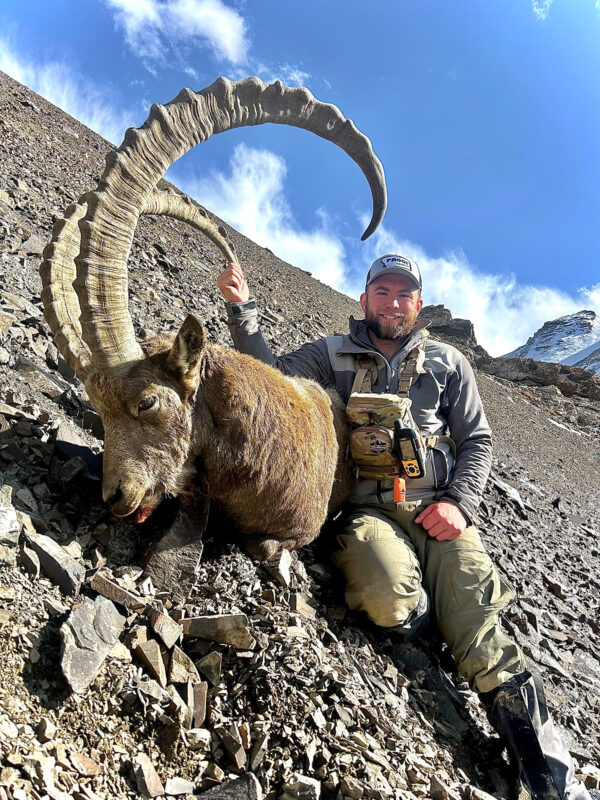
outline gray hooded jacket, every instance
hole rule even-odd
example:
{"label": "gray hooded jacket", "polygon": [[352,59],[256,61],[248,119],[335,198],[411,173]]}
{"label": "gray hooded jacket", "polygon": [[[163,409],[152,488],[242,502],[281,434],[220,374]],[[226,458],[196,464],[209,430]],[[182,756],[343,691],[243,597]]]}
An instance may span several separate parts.
{"label": "gray hooded jacket", "polygon": [[[378,366],[378,377],[371,390],[377,393],[395,393],[398,389],[398,370],[411,351],[425,339],[423,370],[413,381],[410,390],[412,416],[420,431],[427,436],[448,435],[454,440],[456,447],[456,461],[443,445],[436,453],[429,452],[426,479],[407,480],[407,501],[421,499],[446,499],[458,505],[470,523],[478,506],[491,467],[492,449],[491,432],[485,416],[472,369],[466,358],[455,347],[426,337],[419,321],[389,361],[370,341],[364,321],[350,318],[350,334],[334,335],[304,345],[295,352],[277,357],[269,349],[261,334],[255,300],[243,303],[226,303],[229,324],[234,344],[237,349],[279,369],[285,374],[313,379],[326,388],[334,387],[347,404],[355,376],[357,354],[369,355]],[[391,501],[391,481],[360,480],[349,501],[359,503]]]}

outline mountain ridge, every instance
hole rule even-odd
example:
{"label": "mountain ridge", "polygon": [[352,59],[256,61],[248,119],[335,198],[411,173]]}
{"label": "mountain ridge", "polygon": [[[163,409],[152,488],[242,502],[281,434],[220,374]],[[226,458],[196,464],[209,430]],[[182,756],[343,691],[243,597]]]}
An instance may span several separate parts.
{"label": "mountain ridge", "polygon": [[[600,376],[593,365],[597,363],[600,369],[600,317],[592,310],[582,310],[578,312],[547,321],[530,337],[525,344],[502,356],[502,358],[532,358],[539,361],[555,362],[587,369]],[[591,369],[587,365],[592,365]]]}

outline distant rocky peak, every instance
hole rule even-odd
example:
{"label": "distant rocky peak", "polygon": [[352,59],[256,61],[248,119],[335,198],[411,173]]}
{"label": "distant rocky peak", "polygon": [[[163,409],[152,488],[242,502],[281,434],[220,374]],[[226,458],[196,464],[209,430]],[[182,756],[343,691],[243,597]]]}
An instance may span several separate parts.
{"label": "distant rocky peak", "polygon": [[490,358],[486,351],[477,343],[473,324],[470,320],[452,317],[452,312],[442,304],[424,306],[420,313],[420,319],[426,319],[429,323],[428,330],[433,337],[449,343],[461,351],[473,364],[480,359],[490,360]]}
{"label": "distant rocky peak", "polygon": [[531,358],[541,361],[546,361],[560,363],[574,363],[575,356],[595,343],[600,341],[600,317],[592,310],[581,310],[581,311],[546,322],[528,339],[526,343],[502,357],[507,358]]}
{"label": "distant rocky peak", "polygon": [[431,333],[444,339],[452,339],[462,341],[468,346],[474,347],[477,344],[473,325],[470,320],[457,318],[453,318],[451,311],[442,304],[424,306],[420,313],[420,317],[429,321],[429,329]]}

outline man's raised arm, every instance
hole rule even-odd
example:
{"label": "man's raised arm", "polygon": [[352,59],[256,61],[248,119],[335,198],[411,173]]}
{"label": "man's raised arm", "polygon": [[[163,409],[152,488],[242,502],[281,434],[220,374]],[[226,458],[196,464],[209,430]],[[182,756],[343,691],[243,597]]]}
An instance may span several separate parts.
{"label": "man's raised arm", "polygon": [[276,368],[288,375],[310,378],[325,386],[335,385],[325,341],[321,340],[303,345],[299,350],[279,357],[274,355],[264,340],[258,321],[258,314],[255,300],[250,298],[249,288],[241,268],[235,264],[229,262],[217,280],[217,284],[226,302],[228,322],[233,342],[236,349]]}

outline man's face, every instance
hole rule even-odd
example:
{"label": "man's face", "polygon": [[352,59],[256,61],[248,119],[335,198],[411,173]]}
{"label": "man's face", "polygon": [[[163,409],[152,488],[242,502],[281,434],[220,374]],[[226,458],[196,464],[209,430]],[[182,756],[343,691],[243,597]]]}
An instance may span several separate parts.
{"label": "man's face", "polygon": [[419,290],[409,278],[399,274],[391,274],[380,276],[368,286],[366,293],[362,294],[360,300],[368,330],[381,339],[398,339],[404,337],[410,332],[423,305]]}

